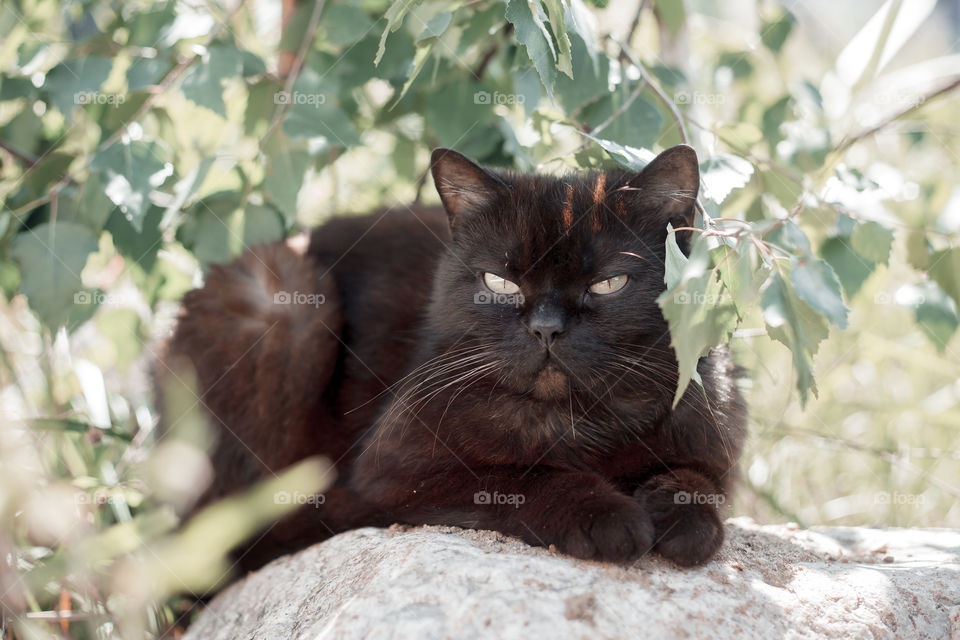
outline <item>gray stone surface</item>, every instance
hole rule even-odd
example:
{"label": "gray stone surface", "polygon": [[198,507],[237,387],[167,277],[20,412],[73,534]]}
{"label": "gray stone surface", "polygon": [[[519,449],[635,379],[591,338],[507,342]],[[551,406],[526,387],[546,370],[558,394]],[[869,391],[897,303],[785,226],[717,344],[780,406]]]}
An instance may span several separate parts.
{"label": "gray stone surface", "polygon": [[960,532],[947,530],[832,528],[802,530],[790,525],[759,526],[748,519],[728,520],[728,539],[715,561],[697,569],[681,569],[653,554],[627,567],[577,560],[491,532],[442,527],[359,529],[274,562],[223,591],[188,630],[187,639],[369,638],[374,639],[493,638],[590,638],[960,638]]}

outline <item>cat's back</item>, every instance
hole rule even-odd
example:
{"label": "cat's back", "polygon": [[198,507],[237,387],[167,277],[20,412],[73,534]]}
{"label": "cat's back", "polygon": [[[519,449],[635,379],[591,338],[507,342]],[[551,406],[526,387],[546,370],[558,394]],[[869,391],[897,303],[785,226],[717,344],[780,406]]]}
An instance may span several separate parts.
{"label": "cat's back", "polygon": [[[417,345],[420,326],[430,293],[433,274],[437,261],[450,238],[445,212],[441,209],[414,206],[377,211],[368,215],[334,218],[312,232],[308,253],[319,265],[325,265],[335,282],[339,295],[343,320],[342,339],[347,348],[343,349],[340,380],[345,382],[337,396],[342,409],[351,409],[367,401],[403,375]],[[360,411],[350,415],[362,422],[371,417]]]}

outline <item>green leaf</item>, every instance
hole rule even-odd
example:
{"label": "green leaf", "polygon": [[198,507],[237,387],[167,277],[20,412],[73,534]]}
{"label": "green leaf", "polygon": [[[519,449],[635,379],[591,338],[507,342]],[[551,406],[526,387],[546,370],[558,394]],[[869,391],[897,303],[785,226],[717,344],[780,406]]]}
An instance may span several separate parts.
{"label": "green leaf", "polygon": [[239,51],[231,45],[221,44],[213,44],[208,49],[199,62],[182,81],[181,88],[186,98],[201,106],[209,109],[225,117],[226,111],[223,99],[223,81],[227,79],[240,76],[243,68],[243,60]]}
{"label": "green leaf", "polygon": [[729,51],[721,54],[717,60],[716,65],[719,68],[729,68],[735,79],[742,79],[747,78],[754,72],[754,66],[751,60],[751,53],[748,51]]}
{"label": "green leaf", "polygon": [[[569,0],[569,7],[566,15],[568,26],[578,37],[571,39],[571,43],[581,40],[585,48],[586,53],[594,69],[599,67],[598,62],[595,29],[595,20],[593,16],[581,0]],[[574,77],[577,77],[577,53],[572,51],[574,70]]]}
{"label": "green leaf", "polygon": [[126,73],[127,84],[129,92],[135,92],[150,86],[156,85],[172,68],[172,63],[164,58],[147,58],[137,57],[132,62]]}
{"label": "green leaf", "polygon": [[538,0],[532,3],[527,0],[508,0],[505,18],[514,25],[517,41],[525,48],[526,52],[536,68],[542,83],[552,100],[557,68],[555,64],[556,54],[551,36],[545,25],[545,16]]}
{"label": "green leaf", "polygon": [[96,93],[107,79],[113,66],[113,60],[100,56],[87,56],[64,61],[53,68],[48,75],[43,88],[49,93],[51,102],[65,117],[69,118],[73,108],[78,105],[87,103],[87,98],[84,94]]}
{"label": "green leaf", "polygon": [[929,269],[929,274],[937,283],[956,303],[960,306],[960,248],[954,248],[934,252],[931,257]]}
{"label": "green leaf", "polygon": [[148,10],[138,12],[128,19],[126,27],[129,34],[126,44],[130,46],[143,47],[156,47],[161,34],[165,27],[175,19],[175,8],[176,2],[159,2],[147,4]]}
{"label": "green leaf", "polygon": [[903,299],[914,308],[916,321],[923,331],[931,341],[939,352],[944,353],[947,344],[957,329],[959,323],[956,303],[934,282],[929,281],[914,285],[906,285],[897,291],[897,300]]}
{"label": "green leaf", "polygon": [[248,86],[247,99],[244,113],[243,128],[244,133],[252,137],[260,138],[266,130],[277,108],[279,85],[267,78]]}
{"label": "green leaf", "polygon": [[789,210],[797,203],[803,191],[801,185],[786,177],[777,171],[771,169],[760,172],[761,183],[765,193],[773,195],[778,202],[785,208]]}
{"label": "green leaf", "polygon": [[20,290],[28,299],[30,306],[46,326],[55,329],[67,323],[72,314],[82,311],[75,303],[74,295],[82,289],[81,274],[89,255],[98,249],[97,237],[86,227],[72,222],[55,222],[51,224],[42,224],[18,234],[13,240],[12,255],[19,266],[22,277]]}
{"label": "green leaf", "polygon": [[602,148],[620,165],[632,171],[639,171],[654,158],[654,154],[646,150],[625,146],[611,141],[593,136],[584,132],[579,132],[584,136],[592,140]]}
{"label": "green leaf", "polygon": [[261,75],[266,72],[266,64],[262,57],[247,50],[240,50],[241,64],[241,74],[244,78],[248,78]]}
{"label": "green leaf", "polygon": [[[586,43],[581,37],[575,35],[571,40],[574,79],[564,75],[557,76],[555,83],[555,89],[557,97],[568,113],[579,110],[589,103],[599,101],[606,97],[609,91],[608,84],[609,64],[598,65],[595,60],[590,57]],[[595,126],[607,118],[613,111],[612,103],[608,98],[605,113],[599,113],[590,126]]]}
{"label": "green leaf", "polygon": [[801,228],[789,219],[784,219],[782,223],[764,237],[766,240],[792,254],[804,254],[810,251],[810,243],[808,238]]}
{"label": "green leaf", "polygon": [[808,306],[796,295],[792,287],[775,271],[762,291],[761,302],[765,322],[769,336],[785,345],[793,354],[794,366],[797,373],[797,387],[801,394],[801,400],[805,404],[808,392],[812,390],[815,396],[817,391],[813,375],[813,357],[817,352],[820,342],[827,337],[829,329],[823,317]]}
{"label": "green leaf", "polygon": [[367,13],[359,7],[347,4],[330,4],[324,12],[321,23],[324,27],[327,41],[336,46],[348,45],[358,41],[365,37],[373,25],[373,21]]}
{"label": "green leaf", "polygon": [[676,34],[683,26],[686,19],[685,4],[684,0],[654,0],[654,8],[656,13],[660,18],[671,34]]}
{"label": "green leaf", "polygon": [[557,69],[573,79],[573,72],[571,54],[571,44],[566,29],[564,6],[561,0],[542,0],[547,8],[549,22],[557,47]]}
{"label": "green leaf", "polygon": [[814,258],[800,259],[794,258],[792,262],[794,266],[790,273],[790,279],[798,297],[816,311],[822,314],[838,327],[842,329],[846,328],[848,310],[843,301],[839,281],[829,264],[822,260]]}
{"label": "green leaf", "polygon": [[4,75],[0,80],[0,102],[19,99],[21,98],[32,99],[36,94],[36,89],[29,78]]}
{"label": "green leaf", "polygon": [[78,213],[80,217],[80,221],[94,231],[99,231],[104,225],[116,206],[107,196],[105,192],[106,185],[101,174],[92,172],[82,188],[78,204]]}
{"label": "green leaf", "polygon": [[675,233],[668,233],[666,244],[666,257],[665,278],[668,288],[659,296],[657,301],[669,326],[672,346],[675,352],[678,364],[679,377],[673,407],[679,403],[691,380],[702,384],[697,369],[699,359],[711,349],[727,339],[736,326],[738,317],[731,298],[724,290],[722,283],[709,268],[710,262],[706,243],[700,239],[695,240],[689,259],[684,255],[677,244]]}
{"label": "green leaf", "polygon": [[[756,277],[754,273],[752,257],[753,245],[746,241],[741,241],[734,247],[722,244],[711,250],[712,261],[717,267],[721,280],[733,299],[734,304],[741,318],[750,310],[758,295],[759,286],[762,282],[756,282]],[[761,272],[762,278],[766,279],[766,272]]]}
{"label": "green leaf", "polygon": [[859,255],[850,245],[849,238],[834,236],[826,239],[821,245],[819,251],[819,256],[831,266],[840,282],[847,297],[852,298],[860,289],[865,281],[875,269],[875,264]]}
{"label": "green leaf", "polygon": [[449,26],[452,16],[451,12],[443,12],[434,17],[427,23],[415,42],[417,48],[411,70],[394,104],[395,105],[403,98],[418,76],[432,53],[437,42]]}
{"label": "green leaf", "polygon": [[116,209],[108,220],[105,229],[110,232],[117,251],[126,258],[140,265],[144,271],[149,273],[153,268],[158,253],[162,245],[162,238],[160,224],[165,210],[155,206],[151,206],[143,220],[142,228],[136,228]]}
{"label": "green leaf", "polygon": [[781,133],[780,128],[789,113],[792,97],[786,96],[776,102],[764,111],[762,118],[762,130],[772,154],[774,152],[777,144],[783,137]]}
{"label": "green leaf", "polygon": [[284,119],[282,129],[292,139],[304,138],[317,139],[321,138],[326,141],[324,148],[348,148],[360,144],[360,138],[350,118],[338,107],[332,104],[325,103],[313,105],[303,104],[294,106],[288,113]]}
{"label": "green leaf", "polygon": [[[625,110],[597,134],[607,139],[614,140],[623,145],[636,148],[650,148],[660,139],[664,121],[660,111],[643,97],[636,97]],[[593,128],[599,125],[620,109],[629,96],[625,87],[613,93],[602,96],[600,100],[587,106],[582,112],[582,119]]]}
{"label": "green leaf", "polygon": [[173,198],[167,206],[162,217],[161,228],[165,228],[170,225],[188,199],[200,189],[214,161],[214,158],[206,158],[173,186]]}
{"label": "green leaf", "polygon": [[321,138],[326,140],[326,147],[346,148],[358,145],[360,141],[359,135],[345,112],[335,103],[336,95],[323,76],[312,68],[305,68],[297,80],[290,95],[282,93],[277,95],[286,98],[291,105],[283,121],[282,130],[291,138]]}
{"label": "green leaf", "polygon": [[893,231],[873,221],[868,221],[857,225],[853,230],[851,237],[852,248],[859,254],[871,262],[887,264],[894,238]]}
{"label": "green leaf", "polygon": [[701,165],[701,181],[703,189],[702,193],[703,197],[712,200],[718,204],[722,203],[734,189],[741,188],[749,182],[754,170],[753,166],[749,161],[734,155],[723,153],[719,153],[714,155]]}
{"label": "green leaf", "polygon": [[149,206],[149,193],[160,186],[173,173],[173,167],[161,158],[159,146],[154,142],[147,143],[140,141],[119,141],[92,157],[90,166],[92,171],[100,173],[105,184],[105,194],[119,209],[138,232],[142,230],[143,219]]}
{"label": "green leaf", "polygon": [[795,19],[791,13],[787,11],[783,11],[782,15],[773,21],[768,22],[764,22],[761,28],[761,40],[766,47],[775,53],[779,53],[784,44],[791,32],[795,23]]}
{"label": "green leaf", "polygon": [[414,42],[418,46],[428,43],[440,37],[446,30],[451,22],[452,16],[452,12],[442,12],[430,19]]}
{"label": "green leaf", "polygon": [[253,204],[247,204],[243,214],[243,244],[248,247],[253,245],[273,242],[281,239],[285,236],[283,218],[277,210],[269,206]]}
{"label": "green leaf", "polygon": [[188,249],[192,250],[196,258],[204,264],[226,263],[241,253],[243,249],[240,203],[240,194],[235,192],[219,192],[201,200],[191,207],[183,225],[178,229],[177,237]]}
{"label": "green leaf", "polygon": [[482,96],[480,88],[469,76],[459,78],[430,92],[424,116],[427,127],[432,131],[441,145],[461,149],[464,141],[473,131],[479,129],[481,125],[492,122],[495,117],[489,94]]}
{"label": "green leaf", "polygon": [[907,255],[907,259],[910,265],[918,270],[924,271],[928,269],[932,260],[931,255],[933,250],[926,233],[923,229],[914,229],[908,230],[906,243]]}
{"label": "green leaf", "polygon": [[387,38],[389,34],[397,31],[400,27],[406,14],[415,6],[421,3],[423,0],[395,0],[388,8],[383,17],[387,20],[387,24],[380,38],[376,55],[373,63],[378,66],[383,57],[385,50]]}
{"label": "green leaf", "polygon": [[295,222],[297,214],[297,198],[302,185],[310,158],[306,151],[281,149],[268,157],[263,187],[265,197],[273,203],[283,214],[287,227],[291,227]]}

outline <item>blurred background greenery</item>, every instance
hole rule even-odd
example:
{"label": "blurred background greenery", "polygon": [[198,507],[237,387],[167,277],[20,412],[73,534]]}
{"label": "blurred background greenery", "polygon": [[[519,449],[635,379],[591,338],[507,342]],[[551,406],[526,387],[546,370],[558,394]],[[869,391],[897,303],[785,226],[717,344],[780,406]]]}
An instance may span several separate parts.
{"label": "blurred background greenery", "polygon": [[[326,473],[321,461],[309,461],[255,490],[181,521],[209,477],[209,432],[197,411],[158,439],[148,371],[185,291],[199,284],[208,265],[229,260],[251,244],[280,239],[339,214],[362,213],[379,206],[438,201],[425,175],[431,147],[452,146],[483,163],[549,172],[619,164],[637,169],[656,151],[687,140],[704,161],[700,240],[707,262],[682,264],[662,305],[676,337],[681,363],[694,361],[705,347],[727,340],[750,375],[751,434],[733,512],[771,523],[960,527],[960,342],[956,335],[960,280],[960,146],[957,142],[960,1],[862,1],[662,0],[611,3],[564,0],[383,1],[171,0],[158,2],[5,0],[0,5],[0,205],[0,607],[9,637],[175,637],[190,619],[190,601],[177,593],[201,592],[232,577],[228,549],[289,507],[272,499],[276,491],[321,491]],[[180,415],[198,404],[196,396],[172,394]]]}

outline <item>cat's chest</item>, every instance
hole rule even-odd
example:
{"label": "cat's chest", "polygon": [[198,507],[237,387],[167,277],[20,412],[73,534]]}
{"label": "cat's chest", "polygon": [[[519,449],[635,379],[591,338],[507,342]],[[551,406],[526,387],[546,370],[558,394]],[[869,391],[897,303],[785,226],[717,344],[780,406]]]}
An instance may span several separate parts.
{"label": "cat's chest", "polygon": [[585,411],[576,407],[546,406],[540,403],[508,402],[498,404],[490,418],[491,436],[497,439],[504,450],[515,456],[517,464],[528,464],[539,463],[577,468],[586,468],[615,448],[630,428],[624,421],[602,410]]}

